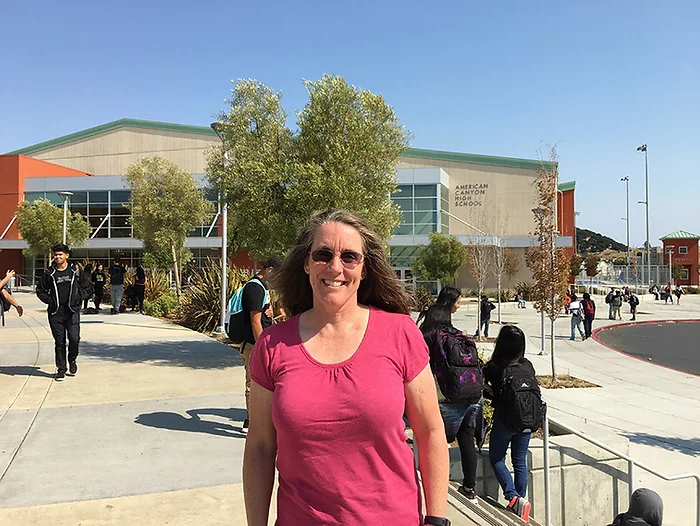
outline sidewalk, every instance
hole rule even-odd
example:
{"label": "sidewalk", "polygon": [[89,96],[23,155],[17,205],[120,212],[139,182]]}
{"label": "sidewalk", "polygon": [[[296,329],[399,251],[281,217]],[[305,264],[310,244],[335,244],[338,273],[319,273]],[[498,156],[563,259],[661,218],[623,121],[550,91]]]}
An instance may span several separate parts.
{"label": "sidewalk", "polygon": [[[632,457],[668,475],[689,472],[700,473],[700,377],[672,370],[626,356],[607,348],[593,339],[570,341],[570,323],[568,317],[557,319],[555,327],[555,362],[558,374],[569,374],[599,384],[601,389],[569,389],[547,390],[545,394],[552,416],[584,431],[604,430],[628,438]],[[636,487],[651,487],[660,493],[664,500],[664,526],[688,526],[695,521],[695,481],[666,482],[637,468]],[[527,309],[517,309],[514,302],[502,306],[502,321],[518,323],[528,337],[527,357],[533,362],[538,374],[551,374],[551,357],[549,353],[549,319],[546,320],[547,357],[538,356],[541,344],[539,315],[529,303]],[[637,316],[638,321],[700,318],[700,296],[684,295],[680,306],[654,302],[651,296],[642,297]],[[461,307],[454,316],[454,324],[472,335],[476,328],[475,304]],[[607,320],[607,307],[602,296],[593,296],[598,312],[593,328],[620,323]],[[629,323],[629,307],[623,306],[623,323]],[[491,324],[491,337],[498,334],[499,324]],[[696,346],[700,352],[700,329]],[[495,310],[492,319],[496,320]]]}
{"label": "sidewalk", "polygon": [[[7,326],[0,329],[0,525],[33,525],[70,526],[81,525],[245,525],[241,473],[244,438],[241,427],[244,416],[244,373],[238,352],[206,336],[160,320],[132,313],[83,315],[81,326],[81,350],[78,375],[54,382],[54,351],[44,306],[32,294],[16,294],[26,311],[20,320],[13,311],[7,315]],[[454,509],[448,510],[454,526],[468,526],[474,524]],[[274,509],[269,524],[274,524]]]}

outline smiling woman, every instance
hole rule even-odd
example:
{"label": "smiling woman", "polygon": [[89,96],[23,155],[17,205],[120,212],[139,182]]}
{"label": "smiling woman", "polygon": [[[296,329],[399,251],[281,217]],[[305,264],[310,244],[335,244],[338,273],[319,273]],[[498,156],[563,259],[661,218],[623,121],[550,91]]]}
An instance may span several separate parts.
{"label": "smiling woman", "polygon": [[403,416],[405,408],[418,443],[427,514],[438,518],[445,515],[448,473],[446,441],[434,384],[428,365],[428,351],[419,329],[408,315],[410,303],[388,261],[379,237],[358,215],[344,210],[331,210],[313,215],[272,282],[292,319],[265,330],[252,352],[250,423],[244,460],[244,489],[249,525],[267,525],[276,461],[279,477],[277,524],[311,524],[356,525],[374,523],[422,525],[420,496],[412,453],[407,444]]}

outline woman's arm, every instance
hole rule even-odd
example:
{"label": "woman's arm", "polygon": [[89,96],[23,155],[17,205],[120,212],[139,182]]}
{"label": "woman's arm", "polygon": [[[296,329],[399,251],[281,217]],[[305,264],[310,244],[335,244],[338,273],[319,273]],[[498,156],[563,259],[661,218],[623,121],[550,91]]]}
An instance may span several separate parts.
{"label": "woman's arm", "polygon": [[0,280],[0,289],[6,285],[9,281],[15,274],[15,270],[8,270],[5,277]]}
{"label": "woman's arm", "polygon": [[417,442],[418,454],[427,514],[433,516],[444,517],[446,512],[448,485],[449,479],[449,455],[444,426],[439,410],[434,380],[429,367],[426,366],[414,379],[405,384],[406,411]]}
{"label": "woman's arm", "polygon": [[250,411],[250,419],[244,454],[243,469],[243,481],[244,495],[248,526],[267,526],[270,505],[274,482],[277,447],[276,431],[272,419],[271,413],[273,393],[262,387],[253,381],[251,387],[249,407]]}

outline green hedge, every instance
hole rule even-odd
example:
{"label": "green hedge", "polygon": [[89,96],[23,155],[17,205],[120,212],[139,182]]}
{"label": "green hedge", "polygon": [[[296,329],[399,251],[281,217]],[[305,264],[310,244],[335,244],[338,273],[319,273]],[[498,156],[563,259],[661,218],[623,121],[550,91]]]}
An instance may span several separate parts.
{"label": "green hedge", "polygon": [[144,310],[146,315],[157,317],[165,317],[176,310],[178,306],[177,295],[173,292],[161,295],[158,299],[152,301],[146,300],[144,302]]}

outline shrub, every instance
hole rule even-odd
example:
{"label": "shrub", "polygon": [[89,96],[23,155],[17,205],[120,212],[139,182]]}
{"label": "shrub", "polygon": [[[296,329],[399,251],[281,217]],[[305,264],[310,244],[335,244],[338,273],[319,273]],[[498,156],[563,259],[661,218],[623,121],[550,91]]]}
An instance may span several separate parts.
{"label": "shrub", "polygon": [[147,269],[146,273],[145,300],[153,301],[167,293],[171,292],[168,273],[166,272],[154,269]]}
{"label": "shrub", "polygon": [[146,315],[157,317],[166,317],[175,312],[178,306],[177,297],[175,293],[169,292],[162,295],[154,300],[144,300],[144,311]]}
{"label": "shrub", "polygon": [[[194,269],[188,284],[183,291],[179,311],[180,323],[189,328],[201,332],[211,332],[220,324],[221,265],[218,261],[209,259],[202,268]],[[229,297],[251,277],[251,271],[247,269],[241,269],[230,265],[228,269],[227,282]]]}
{"label": "shrub", "polygon": [[534,285],[526,282],[518,282],[515,288],[516,293],[522,294],[525,300],[530,300],[532,295],[534,291]]}
{"label": "shrub", "polygon": [[418,312],[422,312],[435,303],[435,300],[430,292],[425,287],[421,285],[417,285],[413,291],[412,295],[413,301],[413,307],[414,311]]}
{"label": "shrub", "polygon": [[694,287],[688,286],[683,289],[687,294],[697,295],[695,294],[700,294],[700,288],[698,287]]}
{"label": "shrub", "polygon": [[[498,290],[487,290],[482,293],[493,301],[497,301],[498,294]],[[508,302],[511,297],[510,291],[503,289],[501,291],[501,302]]]}

